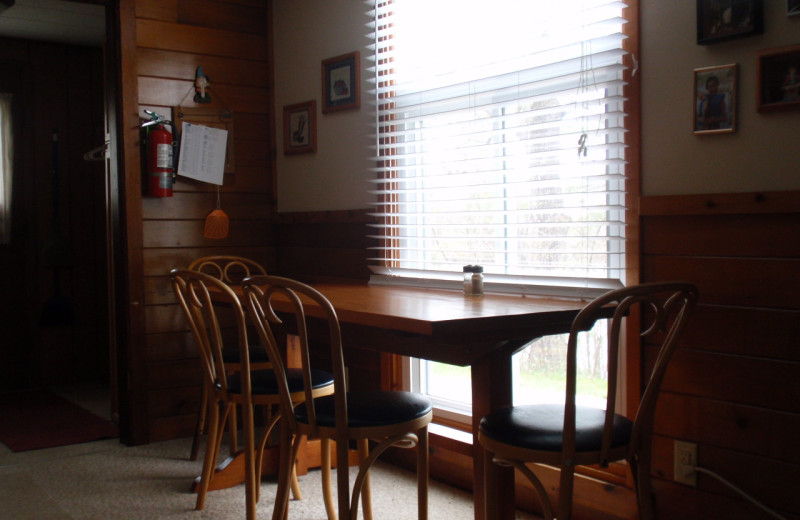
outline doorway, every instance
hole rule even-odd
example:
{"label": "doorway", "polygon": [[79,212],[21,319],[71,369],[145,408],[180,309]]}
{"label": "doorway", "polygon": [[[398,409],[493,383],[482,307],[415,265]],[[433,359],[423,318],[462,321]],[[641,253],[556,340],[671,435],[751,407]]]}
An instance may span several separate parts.
{"label": "doorway", "polygon": [[[2,313],[5,337],[0,343],[0,392],[16,392],[28,389],[50,389],[103,417],[117,419],[113,297],[114,245],[118,231],[114,227],[116,202],[116,167],[107,147],[113,133],[113,94],[109,95],[105,61],[102,38],[98,44],[71,41],[63,32],[71,23],[61,23],[58,32],[48,33],[46,21],[54,16],[63,22],[75,10],[77,24],[93,24],[76,30],[88,34],[105,33],[105,9],[102,5],[36,0],[38,33],[6,36],[0,23],[0,87],[14,91],[15,151],[11,243],[0,247],[0,268],[10,276],[0,286],[0,305],[10,311]],[[22,27],[30,2],[19,0],[0,17],[23,16],[14,28]],[[42,15],[49,8],[58,12]],[[96,14],[88,17],[85,8]]]}

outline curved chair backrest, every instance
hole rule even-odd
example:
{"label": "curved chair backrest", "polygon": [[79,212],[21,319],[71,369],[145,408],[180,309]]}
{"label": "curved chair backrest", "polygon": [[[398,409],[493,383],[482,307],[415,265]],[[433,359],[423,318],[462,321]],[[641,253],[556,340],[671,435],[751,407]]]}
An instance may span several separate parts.
{"label": "curved chair backrest", "polygon": [[188,270],[199,271],[214,277],[230,285],[237,285],[241,283],[243,279],[251,276],[268,274],[263,266],[251,259],[239,256],[221,255],[215,255],[198,258],[190,263]]}
{"label": "curved chair backrest", "polygon": [[[206,382],[219,392],[226,392],[228,387],[225,367],[222,355],[225,346],[217,311],[217,305],[223,305],[227,308],[232,308],[237,334],[237,346],[242,360],[249,363],[245,317],[239,298],[227,284],[213,276],[195,270],[183,269],[173,269],[170,273],[172,284],[179,302],[189,323],[191,331],[199,349]],[[242,379],[243,394],[249,395],[250,381],[250,370],[243,370]]]}
{"label": "curved chair backrest", "polygon": [[311,315],[324,321],[328,331],[332,369],[334,376],[334,387],[337,428],[347,428],[346,378],[340,326],[337,315],[330,301],[317,290],[301,282],[277,276],[261,275],[245,279],[242,284],[249,313],[262,342],[267,346],[268,354],[272,360],[281,396],[281,410],[292,431],[296,431],[297,425],[283,363],[280,354],[280,346],[276,339],[287,333],[296,335],[298,339],[303,375],[305,398],[312,432],[317,432],[315,402],[312,396],[311,373],[312,368],[309,347],[307,316]]}
{"label": "curved chair backrest", "polygon": [[629,452],[636,453],[640,449],[644,434],[651,431],[656,401],[669,359],[677,346],[680,335],[698,298],[697,288],[692,284],[679,282],[641,284],[612,291],[597,298],[584,307],[574,320],[570,332],[567,356],[567,384],[564,422],[563,461],[572,459],[575,452],[575,401],[577,370],[577,353],[578,337],[581,332],[591,329],[598,320],[608,319],[608,380],[606,410],[602,454],[602,461],[610,462],[608,456],[611,446],[613,417],[616,411],[619,358],[622,345],[625,341],[624,318],[629,316],[642,322],[640,334],[643,342],[647,340],[657,347],[656,360],[648,378],[643,381],[643,390],[633,429]]}

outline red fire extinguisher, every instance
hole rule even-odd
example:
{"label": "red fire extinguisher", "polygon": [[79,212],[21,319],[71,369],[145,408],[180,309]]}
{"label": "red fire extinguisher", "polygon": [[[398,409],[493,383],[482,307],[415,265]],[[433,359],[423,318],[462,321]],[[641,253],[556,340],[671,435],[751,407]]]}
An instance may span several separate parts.
{"label": "red fire extinguisher", "polygon": [[171,125],[170,121],[153,112],[144,110],[153,118],[142,125],[143,127],[155,125],[148,133],[147,140],[148,151],[147,156],[148,195],[156,197],[173,197],[173,177],[174,173],[173,154],[173,137],[171,132],[167,130],[166,125]]}

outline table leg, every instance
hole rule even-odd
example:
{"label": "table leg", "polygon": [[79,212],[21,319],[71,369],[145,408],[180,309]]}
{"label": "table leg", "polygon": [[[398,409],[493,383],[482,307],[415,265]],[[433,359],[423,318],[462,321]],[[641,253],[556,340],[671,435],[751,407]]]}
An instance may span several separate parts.
{"label": "table leg", "polygon": [[494,409],[512,405],[512,377],[511,358],[507,355],[495,355],[486,358],[471,366],[472,376],[473,449],[474,486],[475,520],[489,520],[496,519],[511,520],[514,516],[514,476],[513,469],[505,467],[497,467],[497,479],[493,490],[487,490],[496,497],[497,511],[492,511],[487,515],[485,510],[486,498],[484,492],[484,463],[485,451],[478,441],[478,429],[481,418]]}

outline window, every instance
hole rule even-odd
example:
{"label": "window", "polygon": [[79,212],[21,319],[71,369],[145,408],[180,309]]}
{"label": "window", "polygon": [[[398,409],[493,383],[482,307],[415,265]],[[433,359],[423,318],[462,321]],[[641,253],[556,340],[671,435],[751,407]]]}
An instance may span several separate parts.
{"label": "window", "polygon": [[11,217],[12,173],[12,152],[11,95],[0,93],[0,244],[6,244],[10,242]]}
{"label": "window", "polygon": [[[625,151],[623,2],[604,0],[493,0],[377,0],[374,7],[375,75],[377,176],[375,180],[376,214],[380,219],[372,270],[374,283],[455,284],[465,264],[483,265],[487,290],[540,292],[589,298],[623,284],[625,277]],[[412,378],[422,391],[437,394],[437,388],[455,388],[459,369],[416,360]],[[533,354],[521,352],[515,361],[522,369]],[[433,396],[443,406],[450,401],[449,395]],[[545,338],[542,343],[558,342],[560,338]],[[529,379],[525,367],[519,379]]]}

